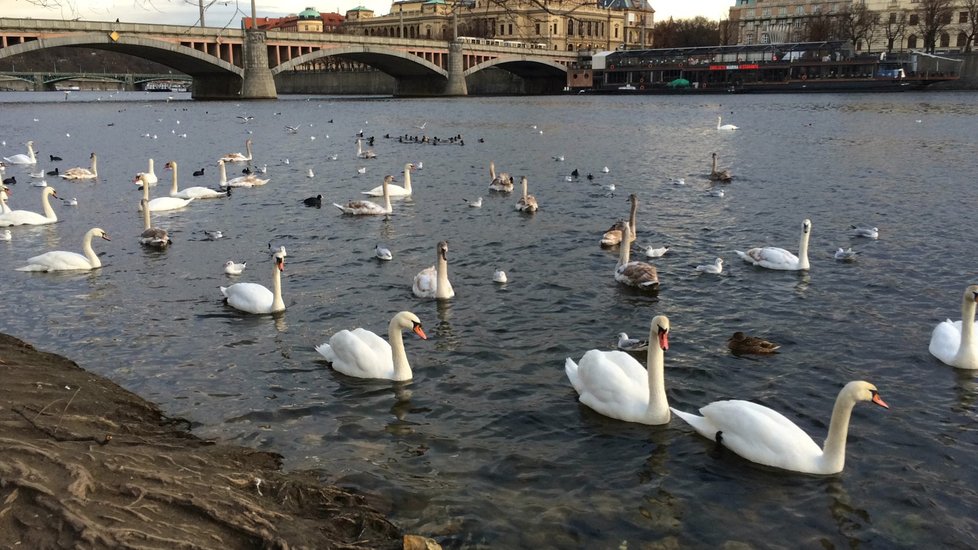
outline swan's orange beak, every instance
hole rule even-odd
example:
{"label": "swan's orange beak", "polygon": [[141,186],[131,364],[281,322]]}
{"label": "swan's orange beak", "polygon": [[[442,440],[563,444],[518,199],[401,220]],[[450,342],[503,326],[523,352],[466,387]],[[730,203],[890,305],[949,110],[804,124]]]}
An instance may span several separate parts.
{"label": "swan's orange beak", "polygon": [[877,392],[873,392],[872,402],[884,408],[889,409],[889,407],[882,399]]}
{"label": "swan's orange beak", "polygon": [[658,335],[659,345],[663,350],[668,350],[668,331],[664,330],[660,328],[658,331]]}
{"label": "swan's orange beak", "polygon": [[427,337],[423,330],[421,325],[417,323],[415,323],[412,330],[416,335],[422,339],[427,340]]}

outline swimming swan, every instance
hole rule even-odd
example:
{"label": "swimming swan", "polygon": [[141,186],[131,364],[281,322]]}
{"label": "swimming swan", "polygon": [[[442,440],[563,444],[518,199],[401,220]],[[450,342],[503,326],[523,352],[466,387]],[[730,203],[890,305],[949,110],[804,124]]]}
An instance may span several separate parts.
{"label": "swimming swan", "polygon": [[448,263],[447,259],[448,241],[440,241],[437,246],[437,266],[428,267],[417,274],[413,281],[412,290],[414,295],[420,298],[451,299],[455,295],[454,290],[448,278]]}
{"label": "swimming swan", "polygon": [[652,425],[667,424],[670,420],[670,411],[664,385],[664,350],[668,350],[669,319],[662,315],[652,318],[648,342],[655,342],[647,348],[647,369],[629,354],[623,351],[603,351],[592,349],[585,353],[578,365],[570,358],[565,359],[565,372],[572,385],[579,395],[579,401],[600,414],[623,421]]}
{"label": "swimming swan", "polygon": [[73,252],[63,251],[52,251],[27,259],[28,265],[18,268],[17,271],[35,271],[42,272],[72,270],[91,270],[101,267],[101,262],[92,247],[92,239],[97,236],[107,241],[111,240],[106,232],[99,228],[92,228],[84,235],[82,249],[84,255]]}
{"label": "swimming swan", "polygon": [[728,131],[737,130],[739,127],[731,124],[721,125],[721,116],[718,116],[717,125],[717,130],[721,130]]}
{"label": "swimming swan", "polygon": [[257,177],[254,173],[237,177],[231,180],[227,179],[226,169],[224,160],[219,160],[218,163],[220,174],[220,187],[224,188],[227,187],[256,187],[264,185],[268,183],[269,179],[264,179]]}
{"label": "swimming swan", "polygon": [[71,168],[60,174],[61,177],[68,180],[95,179],[98,177],[97,168],[97,156],[94,152],[90,154],[90,168],[78,167]]}
{"label": "swimming swan", "polygon": [[227,162],[246,162],[252,160],[252,139],[247,139],[245,143],[246,146],[247,156],[239,152],[225,154],[220,160]]}
{"label": "swimming swan", "polygon": [[[630,249],[633,238],[629,238],[621,242],[618,262],[615,269],[614,276],[615,280],[623,284],[645,290],[653,290],[659,288],[659,282],[656,268],[650,264],[638,261],[630,261]],[[624,222],[622,231],[624,235],[630,233],[630,226],[629,222]]]}
{"label": "swimming swan", "polygon": [[196,186],[188,187],[182,190],[179,189],[178,178],[178,163],[175,161],[170,161],[165,164],[164,170],[172,170],[172,182],[169,196],[182,199],[207,199],[227,197],[230,196],[230,187],[225,191],[221,191],[201,186]]}
{"label": "swimming swan", "polygon": [[274,265],[272,277],[273,291],[269,291],[265,286],[255,283],[237,283],[226,287],[220,286],[220,290],[225,297],[228,305],[246,313],[261,314],[275,313],[286,310],[282,295],[281,282],[281,273],[284,269],[286,252],[283,247],[273,255]]}
{"label": "swimming swan", "polygon": [[870,401],[884,408],[889,408],[879,395],[876,386],[864,381],[851,381],[839,393],[834,406],[824,447],[820,448],[816,442],[798,426],[776,411],[758,404],[741,400],[727,400],[710,403],[699,410],[702,416],[683,412],[672,407],[673,412],[703,436],[720,444],[746,459],[759,464],[796,472],[825,475],[839,473],[844,468],[846,439],[852,410],[857,402]]}
{"label": "swimming swan", "polygon": [[970,285],[964,291],[961,307],[961,321],[955,321],[947,320],[937,325],[933,330],[929,346],[930,353],[947,365],[963,369],[978,369],[978,343],[975,339],[975,330],[976,302],[978,302],[978,285]]}
{"label": "swimming swan", "polygon": [[[194,199],[185,199],[173,197],[160,197],[150,200],[149,189],[149,185],[143,183],[142,187],[143,193],[143,198],[145,202],[140,202],[140,212],[146,204],[151,211],[164,211],[180,209],[190,204]],[[141,173],[132,181],[137,182],[141,182],[146,175]]]}
{"label": "swimming swan", "polygon": [[732,175],[727,169],[721,170],[723,171],[718,170],[718,155],[714,152],[712,155],[712,167],[710,175],[710,180],[715,181],[719,181],[724,183],[728,183],[732,181]]}
{"label": "swimming swan", "polygon": [[161,249],[166,247],[171,243],[167,230],[151,226],[151,209],[147,207],[148,202],[145,198],[141,200],[141,209],[143,213],[144,231],[140,234],[139,241],[142,245]]}
{"label": "swimming swan", "polygon": [[44,187],[42,190],[42,206],[44,214],[39,214],[31,211],[21,210],[13,210],[5,214],[0,214],[0,227],[24,225],[42,225],[54,223],[58,221],[57,216],[50,204],[49,199],[50,195],[58,199],[55,189],[51,187]]}
{"label": "swimming swan", "polygon": [[348,215],[383,215],[392,213],[392,207],[388,191],[390,184],[393,180],[393,176],[387,175],[384,179],[382,186],[383,190],[384,206],[381,206],[373,202],[366,200],[356,200],[348,202],[345,206],[335,203],[332,204]]}
{"label": "swimming swan", "polygon": [[799,246],[799,257],[784,249],[775,247],[759,247],[750,249],[745,253],[735,249],[736,254],[747,262],[760,267],[777,270],[809,270],[808,247],[811,228],[811,222],[808,218],[802,222],[802,229]]}
{"label": "swimming swan", "polygon": [[489,190],[500,192],[512,192],[514,185],[514,180],[509,174],[504,172],[497,175],[495,169],[494,162],[491,160],[489,165],[490,179]]}
{"label": "swimming swan", "polygon": [[25,144],[27,145],[28,154],[17,154],[10,157],[4,157],[5,161],[10,164],[36,164],[36,157],[33,148],[33,141],[29,141]]}
{"label": "swimming swan", "polygon": [[[606,247],[614,246],[622,242],[622,229],[624,222],[620,219],[608,229],[603,235],[600,242],[601,246]],[[636,238],[638,199],[635,193],[629,195],[629,199],[631,203],[631,207],[629,217],[630,228],[632,239]]]}
{"label": "swimming swan", "polygon": [[528,181],[526,176],[521,176],[522,192],[522,196],[515,205],[516,210],[521,212],[530,213],[536,212],[538,209],[538,203],[534,196],[528,194]]}
{"label": "swimming swan", "polygon": [[147,172],[141,172],[137,173],[137,176],[142,176],[144,177],[140,180],[144,182],[143,185],[147,184],[151,186],[155,186],[159,181],[157,176],[155,173],[154,159],[149,157],[148,162],[148,168]]}
{"label": "swimming swan", "polygon": [[[404,186],[389,184],[387,186],[390,197],[407,197],[412,195],[412,191],[411,171],[415,169],[414,163],[406,163],[404,166],[403,179],[404,177]],[[384,184],[367,191],[362,192],[362,194],[379,197],[384,195]]]}
{"label": "swimming swan", "polygon": [[413,376],[404,348],[402,330],[411,329],[420,339],[427,339],[419,319],[413,312],[401,311],[391,319],[388,329],[388,342],[372,332],[359,327],[352,331],[343,330],[333,335],[327,343],[316,346],[315,350],[331,363],[334,370],[352,377],[382,379],[401,381],[411,380]]}

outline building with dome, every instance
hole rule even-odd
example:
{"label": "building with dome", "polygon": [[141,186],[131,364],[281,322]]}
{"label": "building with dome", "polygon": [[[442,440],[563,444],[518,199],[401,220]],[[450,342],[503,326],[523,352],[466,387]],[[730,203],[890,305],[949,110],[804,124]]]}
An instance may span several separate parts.
{"label": "building with dome", "polygon": [[338,13],[322,13],[312,7],[308,7],[298,14],[293,14],[278,18],[260,17],[253,19],[249,17],[242,19],[242,28],[246,30],[254,28],[262,30],[276,30],[290,32],[312,33],[339,32],[345,21],[344,16]]}

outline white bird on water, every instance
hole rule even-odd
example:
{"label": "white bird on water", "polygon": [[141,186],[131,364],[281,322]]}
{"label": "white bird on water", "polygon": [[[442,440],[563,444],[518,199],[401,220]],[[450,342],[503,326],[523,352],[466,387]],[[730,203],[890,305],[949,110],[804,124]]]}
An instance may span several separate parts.
{"label": "white bird on water", "polygon": [[646,247],[645,252],[648,257],[660,257],[665,255],[669,251],[670,247],[666,246],[656,248],[650,245]]}
{"label": "white bird on water", "polygon": [[378,243],[375,247],[375,255],[379,260],[389,261],[393,259],[392,252],[387,248],[383,247]]}
{"label": "white bird on water", "polygon": [[309,178],[313,178],[315,177],[314,172],[312,168],[309,168],[307,173],[307,177]]}
{"label": "white bird on water", "polygon": [[629,338],[626,333],[623,332],[618,334],[617,349],[624,351],[643,351],[648,349],[649,340],[644,340],[633,338]]}
{"label": "white bird on water", "polygon": [[12,233],[9,229],[5,229],[2,231],[0,231],[0,241],[11,241],[12,237]]}
{"label": "white bird on water", "polygon": [[508,282],[508,278],[506,272],[502,270],[496,270],[493,275],[493,282],[504,284]]}
{"label": "white bird on water", "polygon": [[223,233],[219,230],[204,230],[205,234],[209,240],[217,240],[223,238]]}
{"label": "white bird on water", "polygon": [[721,274],[723,262],[722,258],[717,257],[712,264],[705,264],[696,266],[696,271],[701,272],[712,274]]}
{"label": "white bird on water", "polygon": [[851,247],[846,249],[839,247],[834,254],[834,259],[841,261],[849,261],[855,259],[856,253]]}
{"label": "white bird on water", "polygon": [[481,196],[479,197],[473,201],[469,201],[468,199],[463,199],[468,205],[470,207],[477,208],[481,208],[482,206],[483,199]]}
{"label": "white bird on water", "polygon": [[232,260],[228,260],[224,265],[224,272],[229,275],[238,275],[242,273],[246,267],[246,262],[240,263],[236,263]]}
{"label": "white bird on water", "polygon": [[863,237],[873,239],[879,239],[879,231],[877,227],[861,224],[857,225],[851,225],[852,235],[858,237]]}

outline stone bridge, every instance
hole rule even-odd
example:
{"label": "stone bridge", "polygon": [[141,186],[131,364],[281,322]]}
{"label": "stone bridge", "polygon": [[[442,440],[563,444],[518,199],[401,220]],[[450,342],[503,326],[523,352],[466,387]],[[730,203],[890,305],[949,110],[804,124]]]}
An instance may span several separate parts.
{"label": "stone bridge", "polygon": [[0,59],[52,47],[84,47],[123,53],[154,61],[193,78],[193,98],[198,99],[256,99],[276,97],[275,76],[313,60],[333,56],[369,65],[394,77],[396,96],[447,96],[467,94],[465,77],[494,66],[519,76],[530,90],[550,90],[563,88],[568,66],[577,59],[576,53],[524,47],[518,44],[484,40],[444,41],[320,33],[316,34],[148,24],[0,18]]}

